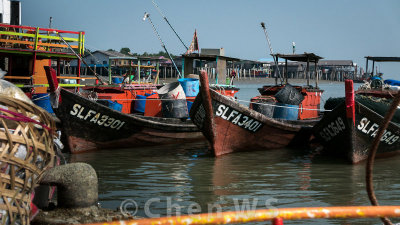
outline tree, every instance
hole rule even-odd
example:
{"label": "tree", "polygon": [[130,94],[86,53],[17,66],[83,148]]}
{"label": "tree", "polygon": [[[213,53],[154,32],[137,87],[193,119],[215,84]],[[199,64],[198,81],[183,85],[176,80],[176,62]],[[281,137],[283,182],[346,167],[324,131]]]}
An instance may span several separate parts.
{"label": "tree", "polygon": [[111,49],[106,50],[109,51],[114,51],[116,50],[109,48]]}
{"label": "tree", "polygon": [[131,54],[131,50],[127,47],[123,47],[122,49],[121,47],[120,53],[127,55],[130,55]]}

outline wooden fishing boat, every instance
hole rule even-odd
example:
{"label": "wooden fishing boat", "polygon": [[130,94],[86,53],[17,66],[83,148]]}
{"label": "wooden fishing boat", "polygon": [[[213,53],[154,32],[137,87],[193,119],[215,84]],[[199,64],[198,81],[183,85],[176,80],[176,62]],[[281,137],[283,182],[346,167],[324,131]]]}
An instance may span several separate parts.
{"label": "wooden fishing boat", "polygon": [[[370,76],[364,82],[359,88],[356,92],[357,95],[371,96],[383,98],[392,99],[396,93],[400,90],[400,81],[394,80],[388,79],[390,80],[383,80],[382,73],[376,74],[374,71],[375,62],[400,62],[400,57],[382,57],[366,56],[366,74],[363,76]],[[372,69],[371,73],[368,73],[368,62],[372,60]]]}
{"label": "wooden fishing boat", "polygon": [[211,148],[215,156],[242,151],[265,150],[282,148],[292,144],[300,145],[306,143],[309,137],[312,125],[305,121],[294,121],[291,123],[282,121],[268,117],[238,103],[231,98],[222,95],[208,88],[208,75],[203,71],[201,75],[201,90],[192,106],[190,113],[193,123],[197,125],[209,142]]}
{"label": "wooden fishing boat", "polygon": [[[383,119],[383,113],[389,108],[388,104],[382,101],[374,101],[373,98],[363,97],[358,97],[354,98],[353,84],[352,80],[346,80],[346,101],[342,101],[339,105],[330,112],[325,114],[323,118],[314,126],[313,131],[316,138],[321,142],[325,149],[327,154],[334,155],[348,160],[354,164],[363,161],[368,157],[370,146],[377,133],[380,124]],[[400,125],[392,120],[381,139],[376,157],[385,157],[400,153]],[[374,109],[381,109],[381,113],[376,112]]]}
{"label": "wooden fishing boat", "polygon": [[148,117],[132,114],[128,114],[120,112],[71,92],[61,89],[60,92],[61,101],[58,107],[55,111],[56,115],[63,121],[62,125],[65,132],[70,150],[73,154],[85,151],[110,148],[130,148],[159,145],[171,143],[181,143],[205,140],[201,133],[191,121],[172,118]]}

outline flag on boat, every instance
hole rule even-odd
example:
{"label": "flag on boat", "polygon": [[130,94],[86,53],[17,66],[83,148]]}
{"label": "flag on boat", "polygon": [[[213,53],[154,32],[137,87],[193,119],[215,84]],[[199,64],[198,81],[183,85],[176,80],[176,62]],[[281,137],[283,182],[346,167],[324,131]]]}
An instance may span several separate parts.
{"label": "flag on boat", "polygon": [[194,36],[192,41],[186,53],[184,54],[189,54],[195,51],[199,51],[199,48],[197,34],[197,30],[195,30]]}

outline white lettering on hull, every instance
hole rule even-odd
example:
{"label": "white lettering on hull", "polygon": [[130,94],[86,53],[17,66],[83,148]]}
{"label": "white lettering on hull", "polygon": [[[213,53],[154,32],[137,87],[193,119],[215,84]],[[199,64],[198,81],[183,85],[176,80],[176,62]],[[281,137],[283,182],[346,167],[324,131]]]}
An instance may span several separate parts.
{"label": "white lettering on hull", "polygon": [[[375,138],[377,134],[378,128],[379,130],[379,125],[369,120],[368,118],[364,117],[359,121],[361,122],[357,125],[357,129],[363,133],[370,136],[370,137]],[[399,140],[399,136],[390,131],[386,130],[385,129],[384,133],[381,138],[380,141],[390,145],[394,144],[395,142]]]}
{"label": "white lettering on hull", "polygon": [[254,132],[255,132],[260,129],[263,124],[253,118],[248,117],[233,109],[228,106],[222,104],[218,104],[215,114],[215,115],[236,125],[249,131]]}
{"label": "white lettering on hull", "polygon": [[121,121],[114,118],[110,117],[107,115],[101,115],[101,113],[99,113],[91,109],[86,114],[83,114],[85,107],[84,107],[79,104],[74,104],[70,112],[70,115],[75,116],[80,119],[85,121],[89,120],[90,123],[96,124],[100,126],[109,127],[113,129],[120,130],[123,126],[126,123]]}
{"label": "white lettering on hull", "polygon": [[[343,119],[340,117],[338,117],[335,119],[330,123],[324,127],[323,127],[319,133],[319,134],[326,142],[330,141],[346,129]],[[371,137],[371,138],[375,138],[377,134],[378,128],[379,130],[379,125],[377,124],[365,117],[363,117],[360,121],[356,126],[356,127],[358,131],[367,135]],[[380,141],[385,143],[389,145],[391,145],[398,141],[400,137],[392,132],[387,130],[385,130]]]}

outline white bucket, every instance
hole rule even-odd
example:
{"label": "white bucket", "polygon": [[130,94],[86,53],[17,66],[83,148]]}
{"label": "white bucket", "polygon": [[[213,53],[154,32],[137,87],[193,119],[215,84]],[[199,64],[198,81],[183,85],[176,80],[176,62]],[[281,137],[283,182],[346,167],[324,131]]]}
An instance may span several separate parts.
{"label": "white bucket", "polygon": [[185,99],[186,101],[186,96],[184,91],[182,87],[179,82],[172,82],[174,83],[170,83],[164,86],[157,91],[160,98],[161,99]]}

